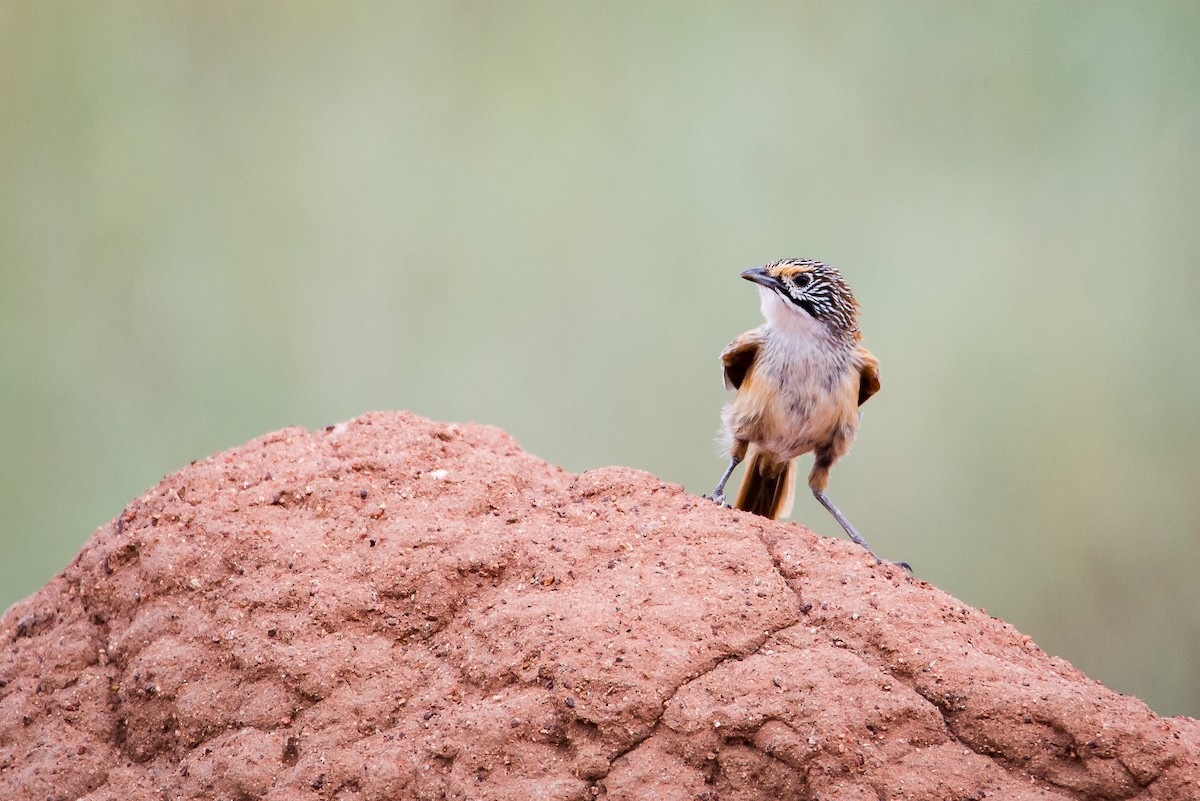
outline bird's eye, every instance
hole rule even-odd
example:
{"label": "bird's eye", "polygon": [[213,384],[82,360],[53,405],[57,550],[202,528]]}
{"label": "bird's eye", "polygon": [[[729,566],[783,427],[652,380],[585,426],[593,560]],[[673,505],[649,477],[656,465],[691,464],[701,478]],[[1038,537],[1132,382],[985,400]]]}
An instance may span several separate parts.
{"label": "bird's eye", "polygon": [[797,274],[793,279],[796,286],[800,288],[806,288],[812,282],[812,277],[810,273],[806,272]]}

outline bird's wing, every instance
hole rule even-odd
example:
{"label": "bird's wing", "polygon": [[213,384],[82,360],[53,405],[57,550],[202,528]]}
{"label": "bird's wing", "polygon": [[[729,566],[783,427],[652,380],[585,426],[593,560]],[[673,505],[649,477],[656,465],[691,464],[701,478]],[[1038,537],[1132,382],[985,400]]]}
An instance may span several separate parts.
{"label": "bird's wing", "polygon": [[723,366],[724,382],[727,389],[732,390],[740,388],[751,368],[764,338],[761,328],[756,328],[742,334],[733,340],[721,353],[721,359]]}
{"label": "bird's wing", "polygon": [[865,348],[858,346],[856,351],[861,361],[858,403],[861,406],[881,388],[878,359]]}

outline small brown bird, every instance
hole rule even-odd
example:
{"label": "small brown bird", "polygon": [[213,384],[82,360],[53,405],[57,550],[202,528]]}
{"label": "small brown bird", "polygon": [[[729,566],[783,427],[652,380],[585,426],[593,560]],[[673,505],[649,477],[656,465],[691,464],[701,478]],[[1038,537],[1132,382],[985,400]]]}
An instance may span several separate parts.
{"label": "small brown bird", "polygon": [[722,421],[731,461],[712,494],[713,501],[724,503],[724,488],[735,467],[749,454],[745,475],[734,506],[775,520],[789,514],[793,503],[795,459],[804,453],[815,453],[808,484],[816,499],[831,513],[853,541],[872,552],[866,541],[825,494],[831,466],[848,451],[856,435],[860,417],[859,407],[881,388],[877,359],[859,344],[861,337],[857,322],[857,302],[838,270],[818,261],[789,259],[743,271],[742,277],[758,285],[765,324],[739,336],[721,353],[726,387],[738,392],[723,410]]}

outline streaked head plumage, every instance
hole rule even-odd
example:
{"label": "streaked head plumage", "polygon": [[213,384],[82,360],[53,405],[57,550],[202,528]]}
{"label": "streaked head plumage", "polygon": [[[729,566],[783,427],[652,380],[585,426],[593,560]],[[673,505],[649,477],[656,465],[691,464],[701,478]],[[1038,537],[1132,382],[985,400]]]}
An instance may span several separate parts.
{"label": "streaked head plumage", "polygon": [[820,323],[834,336],[853,338],[856,342],[860,337],[857,322],[858,305],[849,287],[837,269],[825,263],[809,259],[785,259],[742,272],[742,276],[776,295],[796,314],[802,314]]}

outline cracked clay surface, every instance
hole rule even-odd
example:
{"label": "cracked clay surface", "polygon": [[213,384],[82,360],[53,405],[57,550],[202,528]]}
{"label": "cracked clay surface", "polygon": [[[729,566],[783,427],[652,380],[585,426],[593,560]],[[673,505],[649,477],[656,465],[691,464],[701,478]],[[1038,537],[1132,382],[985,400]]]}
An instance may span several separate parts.
{"label": "cracked clay surface", "polygon": [[1157,717],[1136,699],[1116,694],[1042,651],[1013,629],[841,541],[820,539],[805,529],[720,508],[640,471],[608,467],[573,476],[528,454],[499,429],[439,424],[406,413],[375,413],[317,432],[288,428],[199,462],[164,479],[94,534],[65,572],[0,618],[0,785],[12,799],[622,799],[1200,799],[1200,727],[1194,719]]}

